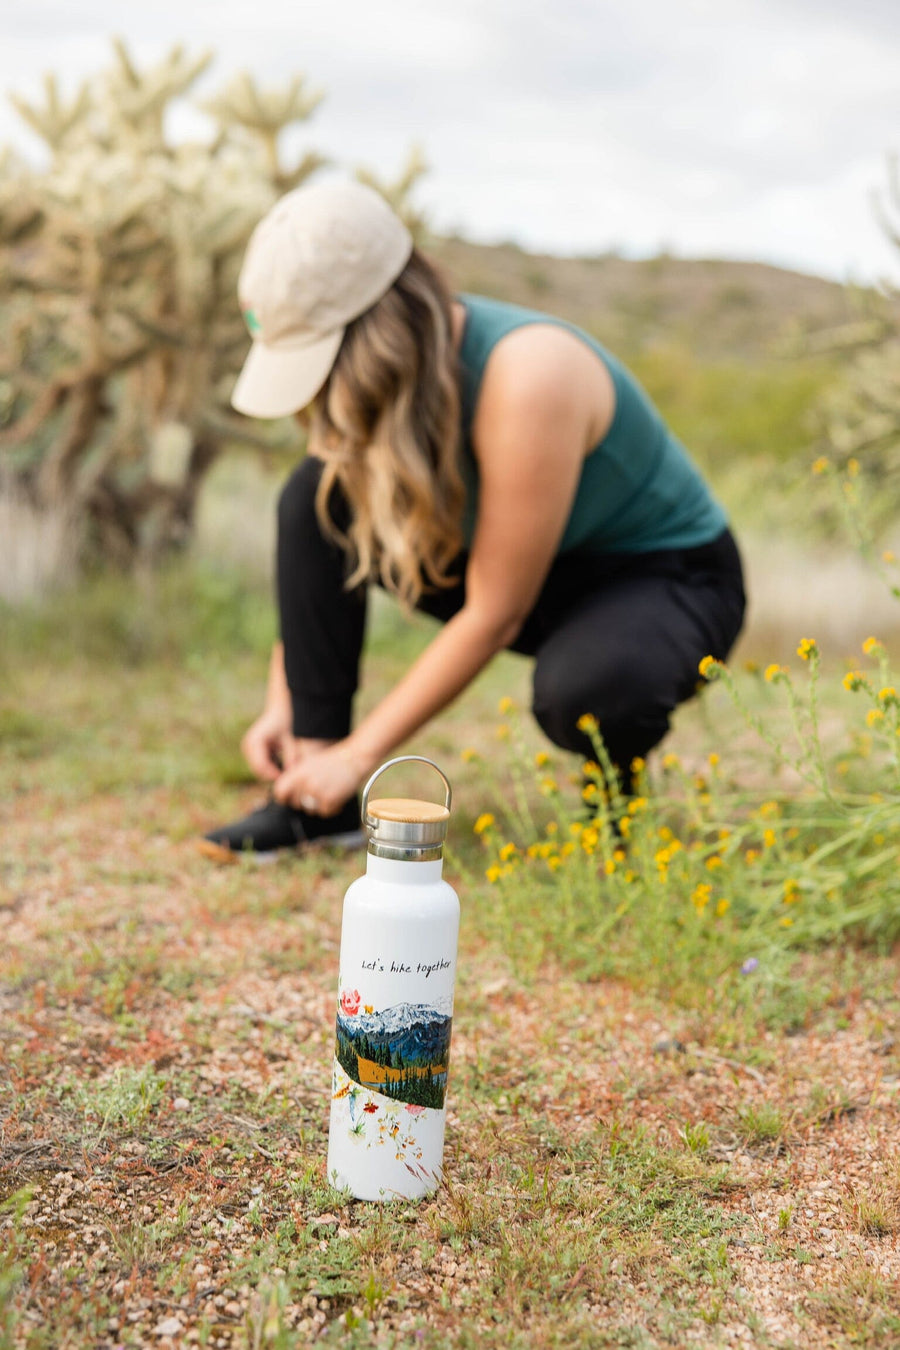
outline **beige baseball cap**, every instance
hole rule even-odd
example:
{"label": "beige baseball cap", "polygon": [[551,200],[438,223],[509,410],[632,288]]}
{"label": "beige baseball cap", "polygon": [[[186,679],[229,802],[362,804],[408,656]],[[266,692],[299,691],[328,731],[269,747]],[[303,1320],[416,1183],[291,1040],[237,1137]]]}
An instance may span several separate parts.
{"label": "beige baseball cap", "polygon": [[355,180],[327,180],[295,189],[281,198],[258,224],[250,239],[239,276],[238,293],[243,315],[254,341],[230,399],[239,412],[258,417],[278,418],[307,407],[325,381],[335,360],[347,324],[375,304],[396,280],[412,254],[413,241],[409,231],[379,193]]}

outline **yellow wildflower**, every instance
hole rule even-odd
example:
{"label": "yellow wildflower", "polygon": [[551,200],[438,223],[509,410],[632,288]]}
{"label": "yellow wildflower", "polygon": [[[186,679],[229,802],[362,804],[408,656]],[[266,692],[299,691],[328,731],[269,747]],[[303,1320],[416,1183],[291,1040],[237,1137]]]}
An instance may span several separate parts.
{"label": "yellow wildflower", "polygon": [[509,738],[510,734],[510,729],[508,725],[504,723],[500,723],[495,730],[495,735],[498,740],[505,740]]}
{"label": "yellow wildflower", "polygon": [[636,874],[632,870],[628,869],[624,874],[624,880],[628,885],[634,882],[636,878]]}
{"label": "yellow wildflower", "polygon": [[616,863],[611,859],[606,859],[604,862],[604,871],[607,876],[612,875],[616,869]]}
{"label": "yellow wildflower", "polygon": [[573,840],[566,840],[560,847],[560,855],[563,857],[569,857],[574,851],[576,846]]}
{"label": "yellow wildflower", "polygon": [[723,827],[718,830],[717,835],[718,839],[723,842],[728,840],[731,836],[731,831],[728,827]]}
{"label": "yellow wildflower", "polygon": [[498,706],[498,710],[503,716],[513,711],[515,705],[513,700],[508,696],[504,696],[499,701]]}
{"label": "yellow wildflower", "polygon": [[643,758],[639,757],[635,757],[631,763],[631,769],[636,775],[641,773],[645,767],[645,762]]}
{"label": "yellow wildflower", "polygon": [[730,901],[725,897],[719,899],[716,905],[716,913],[718,917],[723,917],[730,907]]}
{"label": "yellow wildflower", "polygon": [[711,855],[706,861],[705,865],[708,871],[713,871],[723,866],[722,858],[718,855]]}
{"label": "yellow wildflower", "polygon": [[891,685],[880,690],[878,696],[878,701],[886,705],[895,704],[898,702],[896,689]]}
{"label": "yellow wildflower", "polygon": [[866,715],[866,723],[870,728],[874,727],[879,723],[884,721],[884,715],[882,711],[878,709],[870,709]]}
{"label": "yellow wildflower", "polygon": [[547,858],[547,864],[551,871],[557,871],[562,864],[562,858],[557,855],[553,855]]}
{"label": "yellow wildflower", "polygon": [[777,801],[770,800],[761,804],[758,810],[760,817],[764,818],[777,817],[780,813],[780,807]]}
{"label": "yellow wildflower", "polygon": [[472,748],[466,748],[461,751],[461,758],[464,762],[468,763],[476,761],[479,757],[478,752]]}
{"label": "yellow wildflower", "polygon": [[602,771],[600,767],[596,762],[591,760],[585,762],[582,769],[583,775],[598,779],[602,777]]}
{"label": "yellow wildflower", "polygon": [[595,716],[589,713],[584,713],[577,721],[576,725],[579,730],[587,734],[596,733],[599,728],[599,724]]}
{"label": "yellow wildflower", "polygon": [[544,751],[540,751],[535,754],[534,761],[536,767],[540,768],[545,766],[550,763],[550,757],[548,753]]}
{"label": "yellow wildflower", "polygon": [[861,671],[850,671],[843,677],[843,686],[847,691],[854,692],[864,685],[865,681],[864,677]]}
{"label": "yellow wildflower", "polygon": [[493,885],[503,874],[503,870],[498,864],[493,864],[486,870],[485,875],[489,882]]}
{"label": "yellow wildflower", "polygon": [[618,823],[620,833],[624,839],[628,839],[632,823],[631,818],[627,816],[623,816]]}
{"label": "yellow wildflower", "polygon": [[846,470],[849,478],[854,478],[858,475],[860,468],[859,462],[854,458],[850,458],[847,463]]}
{"label": "yellow wildflower", "polygon": [[569,833],[576,837],[581,834],[585,827],[582,822],[572,822],[569,826]]}
{"label": "yellow wildflower", "polygon": [[540,790],[545,795],[552,795],[558,793],[559,789],[556,780],[549,776],[542,778],[540,785]]}
{"label": "yellow wildflower", "polygon": [[764,675],[765,682],[773,683],[780,678],[787,677],[789,673],[788,668],[776,663],[772,663],[765,668]]}
{"label": "yellow wildflower", "polygon": [[546,827],[546,833],[549,835],[556,835],[558,831],[558,825],[556,821],[549,821]]}
{"label": "yellow wildflower", "polygon": [[886,563],[890,564],[896,561],[896,556],[892,550],[884,550],[882,554],[882,560]]}
{"label": "yellow wildflower", "polygon": [[879,640],[875,636],[870,636],[862,643],[862,650],[865,654],[870,656],[875,654],[879,651],[881,644]]}
{"label": "yellow wildflower", "polygon": [[812,466],[812,470],[813,474],[820,475],[824,473],[829,466],[829,462],[827,458],[823,456],[819,456],[814,462]]}
{"label": "yellow wildflower", "polygon": [[631,816],[635,815],[646,808],[648,804],[646,797],[635,797],[628,803],[628,811]]}
{"label": "yellow wildflower", "polygon": [[707,883],[699,883],[693,890],[690,898],[698,915],[702,915],[711,898],[712,886]]}
{"label": "yellow wildflower", "polygon": [[506,842],[499,851],[499,856],[502,861],[507,862],[518,854],[517,846],[512,842]]}
{"label": "yellow wildflower", "polygon": [[668,753],[663,757],[662,763],[663,769],[671,770],[679,767],[681,761],[676,753]]}
{"label": "yellow wildflower", "polygon": [[815,639],[807,638],[802,638],[797,649],[797,654],[804,660],[810,660],[813,656],[818,654],[817,644]]}
{"label": "yellow wildflower", "polygon": [[595,800],[599,794],[599,789],[595,783],[589,783],[584,786],[581,794],[584,800],[589,803]]}
{"label": "yellow wildflower", "polygon": [[699,673],[703,678],[709,678],[712,671],[718,664],[715,658],[710,655],[706,655],[701,660],[698,667]]}
{"label": "yellow wildflower", "polygon": [[626,853],[621,849],[615,849],[613,855],[613,859],[618,863],[624,862],[626,859]]}
{"label": "yellow wildflower", "polygon": [[539,843],[533,843],[527,847],[526,852],[528,857],[533,859],[539,857],[543,846]]}
{"label": "yellow wildflower", "polygon": [[779,921],[779,925],[786,928],[792,926],[794,922],[792,916],[784,916]]}
{"label": "yellow wildflower", "polygon": [[763,844],[765,848],[774,848],[776,841],[776,836],[774,831],[770,827],[763,832]]}
{"label": "yellow wildflower", "polygon": [[483,813],[477,819],[473,828],[475,833],[481,835],[491,828],[495,824],[495,819],[493,815],[489,813]]}
{"label": "yellow wildflower", "polygon": [[746,850],[744,857],[746,865],[752,865],[760,856],[759,851],[753,848]]}
{"label": "yellow wildflower", "polygon": [[785,880],[783,887],[783,900],[784,904],[788,905],[799,902],[800,897],[800,892],[798,882],[794,879],[790,878]]}
{"label": "yellow wildflower", "polygon": [[599,833],[594,827],[587,827],[583,831],[580,837],[581,846],[588,855],[592,854],[596,848],[599,841]]}
{"label": "yellow wildflower", "polygon": [[659,838],[665,841],[671,840],[673,837],[673,831],[667,826],[663,826],[659,828],[658,833]]}
{"label": "yellow wildflower", "polygon": [[717,767],[720,762],[720,758],[719,753],[713,752],[708,755],[708,762],[711,768]]}

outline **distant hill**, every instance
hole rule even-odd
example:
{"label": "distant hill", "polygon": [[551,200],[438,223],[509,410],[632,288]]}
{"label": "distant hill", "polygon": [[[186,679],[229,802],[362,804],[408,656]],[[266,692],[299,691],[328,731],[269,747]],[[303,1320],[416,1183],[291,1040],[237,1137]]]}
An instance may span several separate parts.
{"label": "distant hill", "polygon": [[791,326],[825,328],[853,317],[846,289],[836,282],[760,263],[717,260],[688,260],[663,254],[649,260],[628,260],[613,254],[589,258],[566,258],[528,253],[511,244],[485,246],[454,237],[430,240],[426,250],[442,264],[456,289],[489,295],[553,313],[587,328],[612,349],[627,356],[655,345],[685,344],[701,357],[748,358],[770,357]]}

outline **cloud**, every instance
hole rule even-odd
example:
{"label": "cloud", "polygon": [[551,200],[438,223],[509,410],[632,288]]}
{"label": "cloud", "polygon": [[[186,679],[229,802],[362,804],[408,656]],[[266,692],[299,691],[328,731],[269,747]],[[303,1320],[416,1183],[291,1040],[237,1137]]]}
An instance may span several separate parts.
{"label": "cloud", "polygon": [[[838,275],[883,273],[891,258],[870,212],[869,193],[883,182],[886,153],[897,146],[900,92],[896,75],[900,43],[894,0],[859,0],[852,10],[836,0],[636,0],[434,0],[397,0],[376,7],[361,0],[287,4],[285,0],[203,0],[188,7],[161,0],[153,6],[127,10],[127,37],[140,61],[155,59],[177,38],[194,51],[213,44],[220,56],[201,91],[210,91],[243,65],[263,80],[280,81],[299,70],[329,95],[312,122],[295,134],[289,144],[318,147],[346,164],[366,163],[385,174],[397,170],[411,142],[421,141],[433,170],[420,192],[441,227],[455,225],[480,238],[513,238],[548,251],[617,246],[650,252],[664,243],[683,252],[761,256]],[[108,0],[31,0],[0,24],[0,83],[35,91],[45,65],[65,72],[69,83],[107,63],[121,12]],[[0,116],[0,140],[22,133],[8,113]]]}

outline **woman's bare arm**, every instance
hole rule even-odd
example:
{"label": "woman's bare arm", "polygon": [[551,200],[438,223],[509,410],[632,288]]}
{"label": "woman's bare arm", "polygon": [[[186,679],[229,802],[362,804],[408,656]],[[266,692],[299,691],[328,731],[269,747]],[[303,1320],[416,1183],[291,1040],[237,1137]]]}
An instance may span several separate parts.
{"label": "woman's bare arm", "polygon": [[596,389],[586,388],[568,343],[577,341],[562,330],[541,327],[518,330],[497,347],[485,375],[472,439],[479,465],[479,512],[466,578],[466,604],[448,621],[400,681],[347,738],[322,753],[306,759],[280,778],[274,791],[283,800],[313,799],[324,814],[332,813],[393,750],[457,697],[497,652],[511,643],[534,604],[555,555],[574,499],[582,463],[596,424]]}

